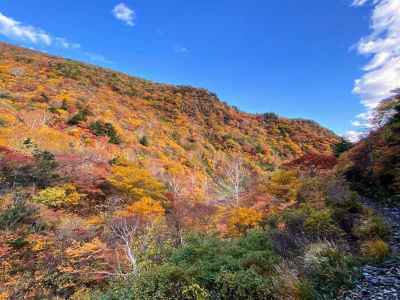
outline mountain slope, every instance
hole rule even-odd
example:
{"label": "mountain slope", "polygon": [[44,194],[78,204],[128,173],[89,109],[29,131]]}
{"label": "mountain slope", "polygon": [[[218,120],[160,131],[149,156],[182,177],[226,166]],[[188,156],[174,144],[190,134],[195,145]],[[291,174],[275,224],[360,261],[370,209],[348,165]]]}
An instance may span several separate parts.
{"label": "mountain slope", "polygon": [[[330,153],[332,144],[338,142],[338,136],[311,121],[303,120],[294,120],[278,117],[273,114],[255,115],[240,112],[220,101],[216,95],[205,90],[189,87],[160,84],[132,77],[119,73],[7,45],[2,43],[0,47],[0,105],[2,124],[0,131],[0,145],[23,152],[22,140],[29,138],[40,148],[48,150],[56,155],[96,153],[98,159],[106,162],[118,156],[133,157],[139,155],[178,162],[185,168],[202,170],[204,174],[214,171],[212,165],[218,155],[237,152],[242,154],[255,171],[269,170],[283,163],[312,152],[323,153]],[[117,138],[109,143],[106,133],[93,130],[95,121],[98,127],[108,123]]]}
{"label": "mountain slope", "polygon": [[[0,43],[0,236],[0,299],[249,299],[310,299],[319,294],[330,300],[352,281],[354,268],[347,249],[341,248],[350,239],[364,241],[363,221],[381,224],[357,204],[357,195],[351,191],[343,178],[331,172],[337,161],[332,154],[332,146],[340,142],[339,137],[312,121],[282,118],[272,113],[257,115],[241,112],[220,101],[216,95],[203,89],[155,83],[108,70]],[[385,229],[373,238],[387,237]]]}

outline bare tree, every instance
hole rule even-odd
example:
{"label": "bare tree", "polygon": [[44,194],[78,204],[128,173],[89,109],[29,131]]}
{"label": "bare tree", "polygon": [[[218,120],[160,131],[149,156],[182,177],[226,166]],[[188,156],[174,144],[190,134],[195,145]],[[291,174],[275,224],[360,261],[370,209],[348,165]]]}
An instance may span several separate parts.
{"label": "bare tree", "polygon": [[145,257],[149,254],[149,250],[154,243],[162,243],[162,237],[156,232],[158,228],[159,224],[149,221],[145,221],[138,217],[130,217],[128,218],[121,218],[111,224],[110,228],[113,235],[116,238],[122,243],[122,247],[129,265],[128,267],[129,271],[123,271],[127,269],[120,266],[120,263],[117,264],[117,271],[112,275],[117,276],[121,276],[138,275],[140,271],[140,264]]}
{"label": "bare tree", "polygon": [[165,178],[163,178],[166,183],[169,192],[170,192],[175,196],[173,197],[179,198],[183,195],[185,191],[184,186],[181,179],[177,176],[177,175],[168,173],[163,176]]}
{"label": "bare tree", "polygon": [[48,121],[48,113],[45,111],[36,111],[38,112],[32,111],[31,111],[23,113],[19,113],[19,116],[21,120],[25,123],[25,125],[31,129],[36,129],[45,126]]}
{"label": "bare tree", "polygon": [[137,255],[134,250],[133,246],[138,230],[139,224],[139,220],[136,220],[128,225],[127,219],[123,219],[111,225],[111,230],[115,237],[119,238],[123,243],[124,250],[127,258],[130,264],[131,269],[130,273],[137,274],[138,272],[138,259]]}
{"label": "bare tree", "polygon": [[239,205],[240,199],[241,194],[245,191],[246,184],[246,180],[248,176],[248,171],[244,164],[242,159],[237,156],[231,160],[226,163],[222,169],[222,177],[219,181],[219,185],[223,192],[228,195],[228,196],[236,207],[240,206]]}

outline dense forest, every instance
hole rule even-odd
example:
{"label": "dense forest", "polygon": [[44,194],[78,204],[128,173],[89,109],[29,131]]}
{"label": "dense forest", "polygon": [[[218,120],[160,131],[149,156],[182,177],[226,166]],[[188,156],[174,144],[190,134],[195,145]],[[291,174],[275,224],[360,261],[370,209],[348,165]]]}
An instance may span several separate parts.
{"label": "dense forest", "polygon": [[400,198],[400,98],[398,93],[381,103],[375,114],[375,128],[358,143],[352,144],[310,120],[284,118],[273,113],[249,114],[220,101],[215,94],[204,89],[155,83],[109,70],[0,43],[0,299],[288,299],[335,299],[352,286],[359,276],[358,267],[364,263],[378,263],[390,255],[390,229],[383,219],[361,203],[364,198],[397,205]]}

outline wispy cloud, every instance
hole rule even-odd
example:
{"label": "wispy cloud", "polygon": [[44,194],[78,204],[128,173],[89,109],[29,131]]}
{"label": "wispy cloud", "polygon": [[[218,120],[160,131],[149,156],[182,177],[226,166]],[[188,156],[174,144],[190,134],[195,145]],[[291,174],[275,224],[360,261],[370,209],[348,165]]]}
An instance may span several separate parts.
{"label": "wispy cloud", "polygon": [[54,37],[42,29],[30,25],[26,25],[5,15],[0,12],[0,34],[12,40],[26,42],[37,45],[49,47],[50,46],[55,46],[68,49],[75,49],[80,48],[80,45],[76,43],[72,43],[63,38],[58,37]]}
{"label": "wispy cloud", "polygon": [[368,0],[354,0],[352,5],[355,6],[361,6],[365,4]]}
{"label": "wispy cloud", "polygon": [[67,39],[57,37],[57,38],[54,39],[57,46],[64,47],[62,48],[69,49],[79,49],[81,47],[80,44],[76,43],[73,43],[66,40]]}
{"label": "wispy cloud", "polygon": [[[363,76],[355,81],[353,92],[361,96],[361,102],[367,111],[358,115],[356,121],[353,121],[353,125],[367,129],[372,127],[371,123],[373,112],[381,100],[390,96],[392,90],[400,87],[400,0],[353,0],[353,6],[362,6],[369,2],[373,5],[373,10],[371,18],[371,32],[369,36],[364,37],[358,42],[357,49],[358,53],[370,57],[369,62],[362,68],[365,72]],[[349,133],[354,136],[354,132]]]}
{"label": "wispy cloud", "polygon": [[175,44],[173,47],[173,51],[176,53],[180,54],[185,53],[186,53],[190,50],[188,48],[178,44]]}
{"label": "wispy cloud", "polygon": [[125,4],[124,3],[120,3],[113,8],[112,12],[115,18],[122,21],[127,25],[130,26],[135,26],[134,21],[136,17],[136,13]]}

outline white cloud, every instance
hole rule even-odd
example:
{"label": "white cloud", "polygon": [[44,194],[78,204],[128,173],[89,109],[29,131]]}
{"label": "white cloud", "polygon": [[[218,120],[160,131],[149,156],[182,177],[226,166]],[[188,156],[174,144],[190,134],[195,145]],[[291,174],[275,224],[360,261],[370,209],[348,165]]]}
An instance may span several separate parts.
{"label": "white cloud", "polygon": [[27,25],[22,24],[22,23],[0,13],[0,35],[3,35],[12,40],[22,42],[21,45],[27,47],[32,50],[48,53],[44,48],[49,47],[56,47],[75,51],[86,58],[95,63],[112,64],[112,62],[102,55],[97,53],[84,51],[80,44],[71,42],[64,38],[52,36],[42,29]]}
{"label": "white cloud", "polygon": [[27,41],[34,44],[43,44],[47,46],[51,45],[53,40],[52,40],[51,36],[44,31],[38,28],[32,27],[34,26],[24,25],[19,22],[0,13],[0,34],[1,34],[11,39]]}
{"label": "white cloud", "polygon": [[373,5],[373,12],[371,18],[371,31],[370,35],[362,38],[357,45],[357,49],[359,53],[370,57],[370,61],[362,68],[365,72],[363,76],[355,81],[353,92],[360,95],[362,103],[367,111],[357,116],[356,124],[366,128],[372,128],[371,121],[373,112],[381,100],[390,96],[392,90],[400,87],[400,0],[353,0],[353,5],[358,6],[364,5],[370,1]]}
{"label": "white cloud", "polygon": [[126,4],[122,3],[120,3],[113,8],[112,12],[114,16],[118,19],[122,21],[129,26],[134,26],[134,20],[136,16],[134,11],[127,6]]}
{"label": "white cloud", "polygon": [[53,37],[42,29],[34,27],[29,25],[25,25],[20,22],[15,20],[0,13],[0,34],[10,39],[48,47],[53,45],[64,48],[69,49],[76,49],[80,47],[80,44],[72,43],[63,38],[57,37]]}
{"label": "white cloud", "polygon": [[344,136],[344,138],[352,142],[356,142],[363,138],[365,134],[363,132],[350,130],[349,132],[348,130]]}

